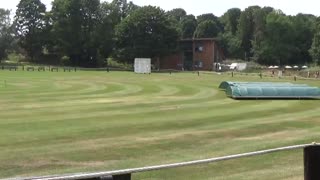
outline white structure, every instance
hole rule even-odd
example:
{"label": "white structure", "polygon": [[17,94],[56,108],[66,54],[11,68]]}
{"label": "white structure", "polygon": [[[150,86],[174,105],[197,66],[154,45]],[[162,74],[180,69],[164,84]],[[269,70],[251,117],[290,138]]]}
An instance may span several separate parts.
{"label": "white structure", "polygon": [[151,59],[149,58],[135,58],[134,71],[136,73],[146,74],[150,74],[151,72]]}
{"label": "white structure", "polygon": [[242,71],[246,69],[247,68],[247,64],[245,63],[232,63],[230,66],[230,70],[235,70]]}

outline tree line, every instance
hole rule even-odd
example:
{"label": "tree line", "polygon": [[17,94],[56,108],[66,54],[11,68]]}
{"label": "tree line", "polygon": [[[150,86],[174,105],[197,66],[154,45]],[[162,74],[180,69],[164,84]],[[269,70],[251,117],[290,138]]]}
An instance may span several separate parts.
{"label": "tree line", "polygon": [[299,14],[295,16],[288,16],[279,10],[268,7],[251,6],[242,11],[237,8],[230,9],[219,18],[211,13],[196,16],[189,14],[183,9],[179,8],[164,12],[160,7],[146,6],[140,7],[126,0],[114,0],[110,2],[100,2],[100,0],[54,0],[50,11],[46,11],[46,6],[39,0],[21,0],[17,6],[14,18],[10,20],[10,10],[0,9],[0,59],[5,59],[9,52],[17,52],[23,54],[32,62],[50,61],[50,58],[57,59],[61,65],[89,67],[98,67],[105,66],[109,57],[125,62],[132,62],[135,57],[146,57],[155,58],[169,55],[178,51],[178,43],[180,39],[203,38],[216,38],[217,42],[224,52],[227,58],[253,61],[266,65],[295,65],[311,63],[320,63],[320,18],[307,14]]}

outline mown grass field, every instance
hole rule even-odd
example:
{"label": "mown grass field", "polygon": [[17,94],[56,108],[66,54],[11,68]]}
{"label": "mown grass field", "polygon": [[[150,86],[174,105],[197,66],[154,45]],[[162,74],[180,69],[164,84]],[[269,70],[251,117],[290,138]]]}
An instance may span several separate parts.
{"label": "mown grass field", "polygon": [[[232,78],[226,75],[203,74],[199,77],[195,74],[189,73],[140,75],[128,72],[73,72],[69,73],[35,72],[19,72],[0,71],[0,178],[34,176],[67,173],[105,171],[202,159],[303,143],[310,143],[320,139],[320,101],[312,100],[250,100],[238,101],[227,98],[224,93],[217,88],[220,82],[224,80],[260,81],[259,77],[242,76]],[[293,151],[197,166],[187,167],[143,173],[133,175],[133,179],[150,179],[154,180],[169,179],[229,179],[235,180],[262,179],[303,179],[302,150]],[[319,81],[299,81],[316,86],[320,86]],[[281,81],[269,78],[263,81]]]}

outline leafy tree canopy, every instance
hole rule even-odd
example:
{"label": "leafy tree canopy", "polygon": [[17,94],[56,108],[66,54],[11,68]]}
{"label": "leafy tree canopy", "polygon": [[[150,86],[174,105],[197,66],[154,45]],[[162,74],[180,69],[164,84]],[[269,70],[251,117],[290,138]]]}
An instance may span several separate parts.
{"label": "leafy tree canopy", "polygon": [[22,48],[26,51],[28,56],[34,61],[34,57],[40,55],[42,52],[43,43],[42,39],[44,35],[43,30],[45,27],[45,16],[46,8],[44,4],[39,0],[21,0],[17,7],[15,18],[15,22],[14,22],[17,35],[20,37],[20,44]]}
{"label": "leafy tree canopy", "polygon": [[151,58],[163,56],[168,54],[176,50],[179,35],[176,29],[173,24],[169,20],[167,14],[161,9],[157,7],[149,6],[145,6],[134,11],[131,15],[126,18],[117,26],[116,33],[117,40],[118,46],[118,52],[121,57],[122,54],[122,59],[132,60],[136,57],[147,57]]}
{"label": "leafy tree canopy", "polygon": [[13,41],[11,23],[10,16],[10,12],[11,11],[0,8],[0,61],[7,57],[8,50],[11,48],[11,42]]}
{"label": "leafy tree canopy", "polygon": [[211,20],[208,20],[201,22],[198,26],[195,32],[194,36],[197,38],[212,38],[217,37],[217,36],[219,32],[219,28],[217,24],[213,21]]}

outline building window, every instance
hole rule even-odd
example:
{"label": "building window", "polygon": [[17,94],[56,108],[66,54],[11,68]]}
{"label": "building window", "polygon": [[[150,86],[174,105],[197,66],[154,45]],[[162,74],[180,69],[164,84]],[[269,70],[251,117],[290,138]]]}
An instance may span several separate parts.
{"label": "building window", "polygon": [[202,43],[196,43],[195,47],[195,51],[198,52],[203,52],[204,50],[204,48]]}
{"label": "building window", "polygon": [[203,52],[204,51],[204,47],[202,46],[197,46],[195,49],[196,52]]}

